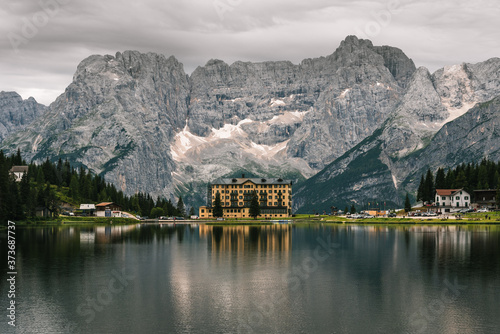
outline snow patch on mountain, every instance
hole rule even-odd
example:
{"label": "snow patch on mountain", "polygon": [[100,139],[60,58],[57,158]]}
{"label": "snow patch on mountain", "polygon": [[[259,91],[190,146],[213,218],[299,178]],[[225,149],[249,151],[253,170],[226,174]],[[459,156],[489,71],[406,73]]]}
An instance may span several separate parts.
{"label": "snow patch on mountain", "polygon": [[262,159],[266,159],[268,160],[275,157],[278,153],[286,149],[287,143],[288,145],[289,140],[271,146],[267,145],[262,145],[251,142],[249,147],[244,148],[244,151],[255,156],[257,158]]}
{"label": "snow patch on mountain", "polygon": [[305,115],[309,113],[312,109],[311,110],[303,112],[296,111],[290,112],[286,112],[280,115],[279,115],[274,116],[271,120],[263,123],[275,124],[273,123],[288,124],[298,123],[303,121]]}
{"label": "snow patch on mountain", "polygon": [[477,103],[473,102],[467,102],[462,104],[462,107],[458,108],[451,106],[448,102],[444,102],[443,104],[447,109],[449,113],[449,117],[447,119],[440,123],[438,123],[439,129],[445,124],[454,120],[459,117],[463,115],[469,110]]}

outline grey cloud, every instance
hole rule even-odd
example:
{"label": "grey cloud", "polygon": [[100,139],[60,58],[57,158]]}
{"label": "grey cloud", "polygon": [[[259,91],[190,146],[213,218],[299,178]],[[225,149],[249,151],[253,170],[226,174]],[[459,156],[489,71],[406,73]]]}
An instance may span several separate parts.
{"label": "grey cloud", "polygon": [[[44,9],[42,3],[61,0],[22,1],[4,0],[0,2],[0,72],[0,90],[17,90],[25,99],[31,94],[41,102],[48,104],[69,84],[78,63],[91,54],[109,54],[130,49],[145,52],[151,51],[174,56],[183,63],[188,73],[212,58],[218,58],[230,63],[239,60],[247,61],[290,60],[296,64],[303,59],[331,54],[348,34],[360,34],[371,39],[375,45],[389,45],[399,47],[420,66],[425,66],[433,71],[445,65],[461,62],[476,62],[500,55],[500,31],[497,19],[500,15],[499,2],[483,0],[460,0],[424,1],[409,0],[337,1],[317,0],[301,1],[279,0],[213,0],[169,1],[149,0],[138,2],[112,0],[106,1],[65,0],[58,10],[35,34],[19,46],[17,54],[13,49],[7,34],[15,33],[21,36],[23,24]],[[384,14],[395,1],[399,11],[390,14],[388,23]],[[227,7],[218,8],[221,3]]]}

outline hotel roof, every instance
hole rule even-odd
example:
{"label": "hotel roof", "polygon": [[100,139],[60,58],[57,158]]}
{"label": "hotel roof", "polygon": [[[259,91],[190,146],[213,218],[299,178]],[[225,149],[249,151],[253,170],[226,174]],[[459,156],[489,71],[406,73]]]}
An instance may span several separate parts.
{"label": "hotel roof", "polygon": [[289,180],[285,180],[280,178],[219,178],[212,182],[212,184],[217,185],[239,185],[243,184],[248,181],[253,183],[257,185],[272,184],[289,184],[291,185],[293,181]]}

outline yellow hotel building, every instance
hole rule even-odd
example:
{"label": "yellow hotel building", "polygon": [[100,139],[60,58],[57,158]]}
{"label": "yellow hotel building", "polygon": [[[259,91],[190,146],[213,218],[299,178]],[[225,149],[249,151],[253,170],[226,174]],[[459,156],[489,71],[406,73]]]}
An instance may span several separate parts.
{"label": "yellow hotel building", "polygon": [[241,178],[224,178],[215,180],[208,188],[207,206],[203,206],[199,208],[199,218],[213,218],[213,207],[217,193],[221,194],[220,195],[224,218],[250,218],[249,211],[253,192],[256,191],[259,199],[260,209],[261,214],[256,218],[282,218],[291,216],[292,198],[292,181],[279,178],[245,178],[243,174]]}

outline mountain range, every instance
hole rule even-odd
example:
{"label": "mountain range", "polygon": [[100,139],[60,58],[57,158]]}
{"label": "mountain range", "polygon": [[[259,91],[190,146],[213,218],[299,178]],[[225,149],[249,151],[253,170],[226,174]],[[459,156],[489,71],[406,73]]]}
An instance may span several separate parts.
{"label": "mountain range", "polygon": [[169,198],[181,195],[188,204],[197,205],[204,203],[207,183],[218,177],[245,173],[249,175],[286,177],[298,182],[294,190],[294,210],[308,212],[326,210],[331,206],[378,200],[397,205],[406,192],[414,192],[421,173],[428,168],[446,167],[487,157],[499,159],[498,100],[500,93],[500,59],[496,58],[477,64],[459,64],[443,68],[432,74],[424,67],[416,68],[412,60],[399,49],[387,46],[374,46],[370,41],[348,36],[330,56],[303,60],[299,65],[286,61],[254,63],[238,61],[230,65],[220,60],[211,60],[187,75],[178,59],[156,54],[131,51],[102,56],[94,55],[83,60],[78,66],[72,82],[50,106],[44,107],[31,98],[23,101],[17,93],[0,92],[0,148],[11,153],[19,148],[26,160],[67,159],[74,165],[82,165],[129,194],[140,191]]}

